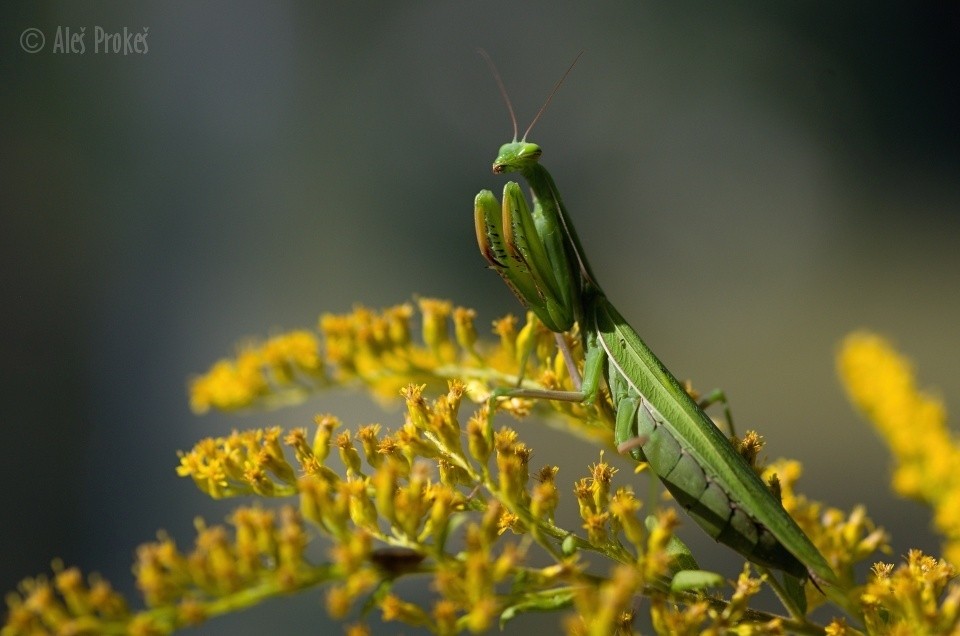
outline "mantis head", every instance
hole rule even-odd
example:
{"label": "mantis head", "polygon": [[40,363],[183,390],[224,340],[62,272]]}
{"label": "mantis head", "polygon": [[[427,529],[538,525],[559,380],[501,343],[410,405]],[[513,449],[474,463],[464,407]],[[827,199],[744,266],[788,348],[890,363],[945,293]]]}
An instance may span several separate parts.
{"label": "mantis head", "polygon": [[492,167],[494,174],[500,174],[518,172],[524,174],[538,163],[543,150],[536,144],[528,142],[525,139],[546,109],[553,97],[583,52],[580,52],[554,87],[521,139],[517,142],[518,132],[517,120],[505,87],[497,69],[487,53],[483,49],[477,50],[487,63],[496,82],[508,110],[513,126],[513,141],[502,145]]}
{"label": "mantis head", "polygon": [[542,154],[541,148],[536,144],[521,140],[509,142],[501,147],[491,169],[496,174],[518,172],[523,173],[538,162]]}

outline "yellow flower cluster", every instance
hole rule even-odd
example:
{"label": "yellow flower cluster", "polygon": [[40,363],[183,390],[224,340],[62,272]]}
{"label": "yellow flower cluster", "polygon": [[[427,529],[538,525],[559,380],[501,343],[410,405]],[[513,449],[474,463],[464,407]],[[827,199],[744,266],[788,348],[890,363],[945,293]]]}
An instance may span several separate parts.
{"label": "yellow flower cluster", "polygon": [[595,586],[584,586],[578,589],[574,599],[575,614],[567,617],[564,627],[568,636],[588,636],[604,634],[623,636],[633,635],[634,609],[634,597],[642,591],[642,579],[637,568],[631,565],[621,565],[614,568],[609,579]]}
{"label": "yellow flower cluster", "polygon": [[18,594],[7,594],[9,614],[0,634],[4,636],[43,634],[124,634],[132,636],[154,636],[169,633],[176,629],[198,624],[212,617],[237,610],[267,598],[316,584],[330,578],[328,567],[310,567],[302,558],[308,540],[299,515],[291,506],[280,510],[280,524],[276,520],[276,513],[256,508],[239,508],[232,516],[233,536],[222,526],[207,527],[199,520],[195,548],[189,553],[181,553],[171,539],[161,537],[158,542],[139,546],[134,569],[137,584],[150,609],[131,614],[122,598],[105,582],[94,577],[87,583],[76,568],[56,568],[53,584],[41,578],[23,581]]}
{"label": "yellow flower cluster", "polygon": [[423,609],[411,610],[406,618],[395,611],[403,603],[396,597],[389,597],[381,604],[384,620],[402,620],[407,623],[428,625],[434,633],[452,635],[467,631],[478,633],[489,630],[495,623],[510,597],[497,592],[497,587],[518,574],[522,567],[525,554],[512,543],[497,546],[503,510],[498,503],[491,502],[478,521],[469,522],[464,533],[464,549],[461,558],[438,558],[433,580],[433,588],[441,595],[429,615]]}
{"label": "yellow flower cluster", "polygon": [[730,602],[720,607],[708,600],[702,599],[691,603],[683,607],[679,607],[662,598],[654,597],[652,601],[651,616],[655,628],[659,634],[669,634],[673,636],[722,636],[728,634],[746,634],[758,636],[780,636],[786,633],[784,620],[776,617],[759,620],[756,616],[746,619],[750,613],[749,600],[761,590],[762,579],[751,578],[750,567],[746,565],[738,578]]}
{"label": "yellow flower cluster", "polygon": [[[500,342],[491,346],[479,346],[473,310],[454,306],[450,301],[422,298],[417,303],[421,325],[419,342],[413,338],[414,307],[406,303],[377,312],[358,305],[350,314],[324,314],[319,318],[318,333],[300,330],[278,335],[261,344],[251,343],[243,345],[235,358],[219,360],[207,372],[191,381],[190,396],[193,409],[202,414],[210,409],[233,410],[257,406],[276,406],[300,400],[329,385],[347,386],[364,385],[379,399],[395,400],[399,390],[408,383],[425,383],[436,389],[455,378],[506,385],[516,382],[520,359],[526,355],[528,377],[538,378],[546,373],[565,375],[565,370],[559,362],[551,334],[530,314],[524,328],[518,331],[516,318],[508,316],[494,322],[493,330]],[[483,400],[490,390],[476,385],[476,400]]]}
{"label": "yellow flower cluster", "polygon": [[[435,582],[444,595],[432,614],[390,595],[380,600],[385,619],[429,626],[439,633],[457,633],[469,625],[473,629],[489,626],[504,606],[495,589],[512,570],[520,555],[509,546],[498,558],[491,555],[498,536],[509,524],[518,533],[539,525],[528,508],[536,498],[544,514],[543,494],[546,482],[539,482],[536,496],[529,495],[529,449],[517,439],[516,433],[505,429],[494,435],[485,408],[470,418],[466,427],[466,452],[458,415],[466,385],[451,380],[447,393],[430,403],[423,397],[424,385],[407,385],[401,392],[408,406],[404,426],[392,434],[383,435],[378,424],[336,433],[341,423],[332,416],[318,416],[312,441],[303,429],[294,429],[282,440],[293,452],[296,467],[284,458],[279,429],[236,432],[225,438],[205,440],[181,458],[180,475],[191,476],[201,489],[216,497],[253,493],[278,496],[299,493],[301,514],[334,540],[331,575],[339,582],[327,594],[327,608],[333,616],[344,616],[357,598],[370,592],[383,576],[396,574],[391,565],[409,560],[373,549],[374,538],[423,558],[428,553],[434,556]],[[455,519],[470,507],[482,513],[483,522],[466,524],[467,557],[454,559],[442,551]],[[488,506],[477,493],[470,504],[461,488],[475,489],[484,484],[512,507],[503,509],[495,498]],[[324,464],[334,447],[345,469],[345,479]],[[487,459],[495,455],[499,475],[487,476]],[[542,535],[555,542],[558,531],[550,523]],[[443,340],[434,338],[432,346],[443,347]]]}
{"label": "yellow flower cluster", "polygon": [[[190,399],[193,410],[201,414],[211,409],[230,411],[254,407],[276,407],[298,402],[328,387],[363,387],[380,401],[395,401],[402,388],[410,384],[423,385],[431,391],[440,391],[451,379],[463,380],[467,397],[479,404],[489,398],[493,389],[519,384],[528,389],[573,389],[565,363],[558,351],[554,335],[529,311],[521,328],[513,315],[494,320],[492,327],[496,342],[480,342],[475,324],[476,312],[445,300],[420,298],[416,305],[402,304],[377,312],[359,305],[349,314],[322,314],[317,333],[301,330],[278,335],[261,344],[245,343],[235,358],[219,360],[206,373],[190,381]],[[574,403],[515,398],[503,401],[498,408],[521,418],[537,407],[560,412],[575,433],[593,440],[611,441],[609,413]],[[579,339],[571,336],[568,342],[575,356],[583,358]],[[414,320],[420,321],[419,339],[414,337]]]}
{"label": "yellow flower cluster", "polygon": [[206,374],[191,381],[190,389],[190,401],[192,409],[198,413],[203,413],[213,408],[223,410],[235,410],[251,406],[259,400],[271,401],[276,404],[294,400],[317,387],[324,385],[325,373],[316,336],[311,332],[299,330],[276,336],[259,345],[249,343],[241,347],[235,359],[223,359],[214,364]]}
{"label": "yellow flower cluster", "polygon": [[287,462],[279,441],[282,431],[279,427],[241,432],[235,431],[228,437],[218,438],[207,438],[198,442],[189,453],[180,453],[180,464],[177,468],[178,475],[191,477],[201,491],[216,499],[241,495],[256,494],[264,496],[287,496],[295,494],[296,475],[292,466]]}
{"label": "yellow flower cluster", "polygon": [[[607,546],[607,554],[615,552],[612,547],[621,544],[623,537],[636,550],[634,555],[624,549],[612,557],[620,563],[613,568],[609,577],[576,588],[573,598],[575,614],[566,618],[565,627],[568,636],[611,634],[627,635],[633,633],[635,600],[638,595],[645,594],[651,597],[653,605],[665,608],[683,600],[690,602],[691,598],[672,598],[667,590],[671,575],[683,567],[671,551],[674,545],[673,532],[680,523],[673,508],[662,510],[654,517],[648,517],[650,531],[646,530],[636,515],[641,505],[629,489],[620,488],[609,498],[599,493],[607,487],[597,482],[598,469],[604,472],[603,480],[613,475],[602,463],[592,466],[593,477],[580,480],[575,488],[581,503],[581,516],[585,518],[589,541],[595,546]],[[591,511],[592,506],[579,496],[590,492],[607,500],[603,508],[609,506],[609,510],[598,514]],[[660,630],[665,634],[674,632]]]}
{"label": "yellow flower cluster", "polygon": [[[407,385],[400,392],[406,403],[405,425],[391,434],[382,434],[378,424],[338,433],[340,422],[331,416],[318,416],[312,441],[302,428],[289,432],[281,442],[293,451],[294,462],[285,460],[278,429],[236,432],[225,438],[205,440],[181,458],[180,472],[213,497],[252,493],[277,496],[299,493],[301,515],[335,541],[329,575],[336,581],[327,594],[327,611],[341,617],[384,576],[396,576],[398,566],[432,574],[440,599],[430,611],[388,594],[378,601],[385,620],[398,620],[443,634],[486,630],[500,618],[531,610],[553,608],[572,603],[584,614],[589,607],[591,625],[629,624],[632,601],[641,585],[658,585],[664,595],[673,563],[666,550],[678,521],[673,511],[663,513],[650,532],[637,516],[641,504],[628,489],[611,487],[616,470],[602,460],[590,467],[590,474],[575,484],[585,537],[557,527],[552,519],[559,500],[555,466],[530,472],[531,450],[512,429],[493,430],[491,414],[484,405],[461,427],[459,413],[467,385],[451,380],[447,392],[431,402],[424,398],[424,385]],[[582,548],[602,552],[623,565],[608,582],[586,580],[575,556]],[[555,565],[533,570],[524,563],[525,553],[510,544],[498,545],[500,536],[507,531],[529,536],[555,558]],[[459,525],[466,548],[456,557],[444,552],[445,543]],[[528,582],[523,593],[505,594],[498,589],[522,570]],[[325,460],[335,447],[344,466],[345,478],[326,467]],[[373,548],[372,539],[392,545],[390,554]]]}
{"label": "yellow flower cluster", "polygon": [[[917,550],[911,550],[906,557],[906,562],[895,568],[892,564],[878,563],[873,566],[871,579],[860,594],[860,604],[868,633],[885,636],[900,636],[956,634],[960,631],[960,585],[953,583],[957,574],[956,569],[946,562],[923,554]],[[836,621],[826,629],[827,636],[852,636],[859,633],[847,627],[844,622]]]}
{"label": "yellow flower cluster", "polygon": [[946,425],[946,413],[941,400],[917,388],[912,367],[885,339],[871,333],[859,332],[846,337],[838,355],[837,364],[840,376],[853,403],[874,426],[887,443],[896,462],[892,481],[894,489],[902,495],[923,501],[933,508],[935,526],[946,539],[943,554],[951,563],[960,564],[960,470],[960,447]]}
{"label": "yellow flower cluster", "polygon": [[233,535],[223,526],[207,526],[201,521],[197,522],[197,536],[194,549],[186,554],[180,552],[172,540],[161,537],[160,541],[140,546],[134,568],[137,584],[149,606],[160,607],[178,604],[176,624],[195,624],[207,619],[208,608],[204,608],[203,599],[217,599],[220,604],[232,595],[240,593],[249,594],[252,588],[271,588],[275,591],[292,591],[303,585],[328,576],[324,568],[317,570],[307,566],[303,558],[308,538],[299,514],[292,506],[281,508],[279,526],[274,511],[257,508],[238,508],[229,520],[235,529]]}
{"label": "yellow flower cluster", "polygon": [[92,577],[86,582],[77,568],[64,568],[58,561],[54,566],[54,577],[52,582],[44,578],[28,579],[22,582],[18,592],[7,595],[8,612],[5,624],[0,631],[3,636],[17,636],[21,634],[44,634],[48,633],[85,634],[97,633],[103,625],[122,624],[129,619],[130,613],[123,598],[112,589],[109,583],[96,577]]}

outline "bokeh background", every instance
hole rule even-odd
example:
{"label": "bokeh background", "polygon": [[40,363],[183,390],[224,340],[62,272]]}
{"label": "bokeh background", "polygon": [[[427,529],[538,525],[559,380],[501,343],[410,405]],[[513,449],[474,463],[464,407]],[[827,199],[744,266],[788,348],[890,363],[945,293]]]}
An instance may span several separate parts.
{"label": "bokeh background", "polygon": [[[740,427],[758,426],[768,438],[768,455],[802,459],[806,493],[846,509],[860,502],[894,535],[895,556],[915,546],[936,552],[926,509],[890,495],[888,453],[847,404],[834,374],[833,353],[844,333],[865,326],[890,336],[918,365],[922,384],[939,390],[952,413],[960,413],[960,96],[960,14],[955,3],[610,3],[261,3],[5,2],[0,9],[0,207],[0,427],[0,588],[43,571],[56,555],[132,593],[132,551],[162,528],[189,546],[195,515],[219,522],[238,502],[211,502],[174,474],[177,450],[235,427],[308,425],[314,412],[334,411],[350,424],[399,424],[400,412],[383,412],[361,395],[331,392],[295,409],[236,417],[190,414],[186,382],[247,337],[314,324],[320,311],[346,311],[357,301],[378,308],[421,295],[448,297],[479,310],[482,325],[518,305],[475,251],[470,202],[478,189],[503,187],[488,169],[497,148],[511,134],[507,115],[477,46],[496,59],[524,126],[577,52],[586,52],[533,134],[576,219],[583,243],[610,297],[669,367],[702,387],[725,387]],[[320,591],[310,592],[200,627],[196,633],[324,633]],[[522,428],[540,463],[559,461],[570,484],[598,451],[532,422]],[[146,55],[93,52],[94,27],[148,34]],[[703,564],[734,576],[738,561],[693,528],[684,530]],[[86,29],[84,54],[53,52],[57,28]],[[27,27],[43,31],[47,47],[31,55],[19,43]],[[508,633],[558,621],[524,617]]]}

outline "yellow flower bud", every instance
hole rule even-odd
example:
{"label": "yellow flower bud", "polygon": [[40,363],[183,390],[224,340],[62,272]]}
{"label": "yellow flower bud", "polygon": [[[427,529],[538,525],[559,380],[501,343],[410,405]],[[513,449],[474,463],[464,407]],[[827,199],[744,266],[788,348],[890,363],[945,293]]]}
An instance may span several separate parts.
{"label": "yellow flower bud", "polygon": [[317,429],[314,438],[312,449],[314,454],[320,462],[324,461],[328,455],[330,450],[330,443],[333,431],[341,425],[340,420],[334,416],[329,414],[317,415],[314,419]]}
{"label": "yellow flower bud", "polygon": [[472,354],[477,356],[475,348],[477,340],[477,334],[474,322],[476,314],[474,310],[461,307],[457,307],[453,312],[453,316],[455,331],[455,337],[460,347]]}

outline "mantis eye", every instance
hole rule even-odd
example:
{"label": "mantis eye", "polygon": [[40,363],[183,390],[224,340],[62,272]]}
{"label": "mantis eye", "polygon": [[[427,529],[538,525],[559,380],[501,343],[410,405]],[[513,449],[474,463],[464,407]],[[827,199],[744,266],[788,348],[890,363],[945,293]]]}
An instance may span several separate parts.
{"label": "mantis eye", "polygon": [[542,150],[537,144],[528,143],[522,148],[518,154],[518,158],[525,160],[538,161],[542,154]]}

